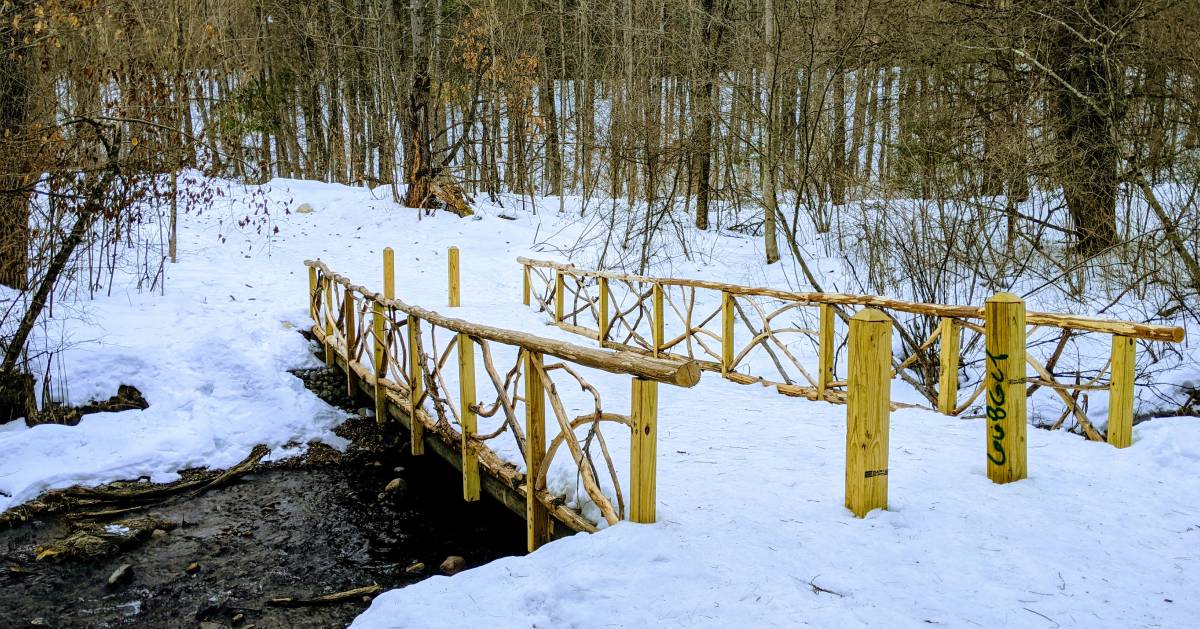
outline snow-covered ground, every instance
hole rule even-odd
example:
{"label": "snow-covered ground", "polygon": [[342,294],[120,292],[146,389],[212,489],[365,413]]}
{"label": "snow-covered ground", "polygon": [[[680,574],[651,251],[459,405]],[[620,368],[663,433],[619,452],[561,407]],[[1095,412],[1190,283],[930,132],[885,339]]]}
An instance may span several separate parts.
{"label": "snow-covered ground", "polygon": [[[1200,623],[1200,424],[1192,418],[1161,419],[1135,426],[1133,447],[1122,451],[1063,432],[1029,430],[1029,479],[1001,487],[985,478],[983,420],[957,419],[918,409],[891,415],[890,506],[859,521],[843,507],[844,407],[781,396],[707,375],[695,389],[659,388],[658,525],[619,525],[552,543],[535,552],[382,594],[354,624],[361,627],[492,626],[496,627],[757,626],[853,626],[1192,627]],[[455,316],[586,344],[590,342],[546,325],[546,316],[521,307],[519,254],[549,259],[595,232],[579,220],[555,216],[558,200],[546,200],[539,214],[483,205],[477,221],[396,208],[382,192],[306,182],[274,181],[270,197],[314,206],[312,214],[273,215],[279,233],[267,241],[252,227],[236,228],[243,213],[235,201],[182,221],[179,264],[169,266],[165,295],[114,289],[114,295],[57,309],[50,336],[71,342],[63,356],[72,402],[111,395],[120,382],[140,387],[152,406],[148,410],[86,416],[78,427],[0,426],[0,509],[20,504],[49,488],[143,476],[165,481],[187,466],[230,466],[262,442],[284,457],[313,439],[339,445],[330,431],[342,415],[310,394],[286,369],[315,364],[295,328],[308,325],[304,258],[321,258],[362,285],[380,287],[382,247],[396,250],[398,297],[446,313],[446,247],[462,248],[463,302]],[[761,285],[787,282],[779,268],[761,267],[758,239],[711,233],[692,235],[696,260],[673,259],[663,273]],[[609,408],[622,413],[628,405],[628,377],[587,372]],[[574,478],[561,466],[551,484],[573,492]],[[608,437],[623,476],[627,444]],[[588,404],[563,392],[570,407]],[[496,445],[501,455],[515,457],[514,448]],[[898,399],[913,394],[897,382]]]}

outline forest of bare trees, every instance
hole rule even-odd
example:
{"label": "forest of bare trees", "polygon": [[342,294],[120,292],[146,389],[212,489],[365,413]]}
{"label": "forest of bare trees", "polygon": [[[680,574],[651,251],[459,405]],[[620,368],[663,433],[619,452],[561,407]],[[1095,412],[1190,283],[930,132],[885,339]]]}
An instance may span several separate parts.
{"label": "forest of bare trees", "polygon": [[[657,240],[677,238],[686,229],[734,229],[761,239],[769,263],[787,246],[801,266],[796,276],[820,291],[822,282],[803,264],[814,233],[864,266],[856,289],[947,302],[971,300],[1017,279],[1072,287],[1098,275],[1112,286],[1111,297],[1157,290],[1161,317],[1196,309],[1200,220],[1195,204],[1200,182],[1200,9],[1185,0],[610,0],[336,0],[332,1],[4,0],[0,16],[0,282],[35,292],[56,280],[55,253],[78,246],[99,222],[119,226],[145,198],[179,200],[158,175],[186,168],[253,183],[284,176],[389,188],[394,199],[407,207],[444,208],[465,216],[474,197],[577,195],[585,214],[609,212],[600,200],[622,199],[629,211],[609,221],[610,237],[644,267]],[[120,227],[96,232],[119,239]]]}

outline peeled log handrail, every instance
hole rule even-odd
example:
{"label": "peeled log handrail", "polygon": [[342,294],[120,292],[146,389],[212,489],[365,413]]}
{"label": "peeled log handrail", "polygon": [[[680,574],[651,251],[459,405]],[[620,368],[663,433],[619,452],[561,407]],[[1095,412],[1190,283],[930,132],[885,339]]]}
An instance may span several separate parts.
{"label": "peeled log handrail", "polygon": [[[705,288],[734,295],[760,296],[801,303],[866,306],[939,317],[984,320],[984,308],[975,306],[930,304],[877,296],[835,293],[785,291],[771,288],[746,286],[702,280],[675,278],[660,278],[585,269],[562,263],[518,257],[517,262],[525,266],[550,269],[578,276],[604,278],[612,280],[649,283],[670,286]],[[1058,313],[1026,312],[1026,324],[1115,334],[1140,339],[1178,343],[1185,339],[1185,331],[1183,327],[1132,322]]]}
{"label": "peeled log handrail", "polygon": [[700,366],[693,361],[658,359],[626,351],[612,351],[586,347],[546,338],[523,332],[474,323],[446,316],[384,296],[352,282],[346,277],[332,271],[321,261],[305,260],[305,266],[318,269],[328,278],[367,299],[416,317],[442,328],[481,339],[521,347],[531,351],[560,358],[584,366],[618,374],[628,375],[687,388],[694,386],[700,379]]}

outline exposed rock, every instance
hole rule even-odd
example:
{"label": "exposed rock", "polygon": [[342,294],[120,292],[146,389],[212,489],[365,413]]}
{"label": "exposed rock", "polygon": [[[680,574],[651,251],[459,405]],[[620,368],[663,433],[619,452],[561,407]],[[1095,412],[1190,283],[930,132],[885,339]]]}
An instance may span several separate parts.
{"label": "exposed rock", "polygon": [[444,560],[440,566],[440,570],[445,574],[452,575],[462,571],[466,567],[464,558],[460,556],[449,556]]}
{"label": "exposed rock", "polygon": [[409,574],[419,574],[425,571],[425,566],[422,562],[414,562],[405,568],[405,572]]}
{"label": "exposed rock", "polygon": [[120,585],[131,579],[133,575],[132,566],[131,564],[122,564],[108,577],[107,582],[108,587],[112,588]]}
{"label": "exposed rock", "polygon": [[387,484],[384,490],[385,492],[389,492],[402,491],[407,489],[407,484],[403,479],[399,478],[395,478]]}
{"label": "exposed rock", "polygon": [[314,209],[310,204],[306,203],[302,203],[295,211],[299,214],[309,214],[313,213]]}

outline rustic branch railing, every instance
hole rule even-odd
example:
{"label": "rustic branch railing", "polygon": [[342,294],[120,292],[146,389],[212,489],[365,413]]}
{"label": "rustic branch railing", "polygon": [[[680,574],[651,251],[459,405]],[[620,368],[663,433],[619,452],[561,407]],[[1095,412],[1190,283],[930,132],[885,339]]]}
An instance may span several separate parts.
{"label": "rustic branch railing", "polygon": [[[891,375],[909,383],[928,400],[929,407],[949,415],[960,415],[985,393],[984,307],[918,303],[879,296],[785,291],[689,279],[659,278],[583,269],[555,262],[518,258],[523,267],[523,302],[551,314],[557,327],[597,340],[603,347],[622,349],[657,357],[693,360],[735,382],[775,387],[780,393],[845,404],[847,381],[837,379],[838,349],[846,346],[845,324],[853,313],[846,308],[873,308],[920,318],[919,325],[896,328],[904,354],[891,357]],[[1124,447],[1130,444],[1133,412],[1135,341],[1180,342],[1185,337],[1183,328],[1044,312],[1024,313],[1024,347],[1052,343],[1054,348],[1044,363],[1031,353],[1022,352],[1033,375],[1024,378],[1027,396],[1043,386],[1052,392],[1066,407],[1053,427],[1059,427],[1071,416],[1086,438]],[[1075,382],[1063,382],[1054,371],[1068,343],[1085,332],[1111,334],[1111,358],[1096,374],[1075,371]],[[1102,435],[1088,419],[1080,394],[1108,389],[1110,398],[1107,435]],[[789,344],[794,336],[811,337],[816,345],[816,365],[804,363]],[[963,395],[960,390],[965,353],[982,369]],[[765,372],[754,376],[748,372],[752,361]],[[816,308],[812,322],[802,311]],[[918,337],[905,329],[929,330]],[[963,331],[971,334],[964,344]]]}
{"label": "rustic branch railing", "polygon": [[[626,518],[639,522],[654,522],[657,383],[691,387],[699,380],[700,368],[693,362],[658,359],[631,352],[591,348],[448,317],[395,299],[391,249],[384,251],[385,293],[373,292],[332,271],[321,261],[308,261],[310,314],[314,323],[312,334],[324,347],[326,362],[345,367],[349,393],[364,392],[374,397],[379,422],[393,414],[410,423],[413,454],[422,454],[426,432],[460,453],[464,499],[478,500],[481,486],[480,469],[525,498],[530,551],[550,539],[551,516],[574,530],[595,531],[596,525],[547,489],[548,473],[561,446],[566,446],[586,494],[609,525]],[[632,377],[632,405],[628,415],[604,411],[599,390],[585,379],[578,366]],[[601,426],[616,423],[632,429],[629,494],[625,496]],[[578,386],[591,400],[593,411],[571,418],[554,378]],[[508,434],[527,465],[524,472],[502,458],[487,444]],[[482,400],[476,389],[476,360],[480,362],[492,391]],[[546,445],[545,410],[547,400],[559,431]],[[457,258],[451,257],[450,276],[452,305],[458,305]],[[515,361],[502,363],[497,347],[515,349]],[[479,431],[479,418],[498,419],[487,433]],[[600,483],[605,474],[613,493],[611,499]],[[447,380],[457,375],[457,391]]]}

